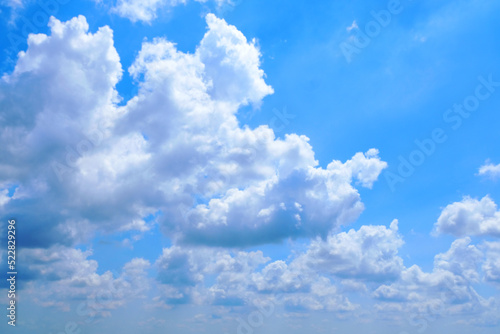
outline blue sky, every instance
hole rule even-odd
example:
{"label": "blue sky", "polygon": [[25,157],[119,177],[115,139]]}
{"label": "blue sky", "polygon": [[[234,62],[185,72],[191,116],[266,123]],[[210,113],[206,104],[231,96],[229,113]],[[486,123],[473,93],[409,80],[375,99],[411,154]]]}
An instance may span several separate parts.
{"label": "blue sky", "polygon": [[[434,333],[451,330],[461,333],[496,333],[500,324],[500,210],[500,151],[500,86],[498,1],[331,1],[165,0],[135,1],[7,0],[0,2],[0,72],[0,231],[5,236],[8,219],[17,219],[18,309],[17,329],[1,322],[1,331],[25,333],[163,333],[169,329],[179,333],[300,333],[309,332]],[[6,268],[6,238],[2,238],[0,266]],[[2,305],[8,303],[6,285],[1,283]]]}

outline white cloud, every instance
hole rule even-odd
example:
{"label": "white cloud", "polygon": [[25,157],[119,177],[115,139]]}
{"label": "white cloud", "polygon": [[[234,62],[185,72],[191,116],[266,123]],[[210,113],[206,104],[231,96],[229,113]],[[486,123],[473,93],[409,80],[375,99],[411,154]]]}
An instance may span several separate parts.
{"label": "white cloud", "polygon": [[[301,308],[315,310],[324,309],[334,311],[353,311],[356,307],[342,293],[345,284],[349,285],[348,290],[355,289],[364,293],[367,289],[363,282],[396,281],[404,269],[402,260],[396,253],[403,243],[398,233],[397,221],[393,221],[390,228],[383,226],[363,226],[357,231],[332,235],[326,241],[316,240],[310,245],[307,251],[287,261],[278,260],[272,262],[260,252],[234,252],[214,248],[186,247],[173,246],[164,250],[162,256],[156,261],[163,302],[167,304],[194,303],[232,306],[250,304],[265,297],[292,309]],[[335,285],[342,281],[342,290]]]}
{"label": "white cloud", "polygon": [[203,277],[202,271],[205,265],[204,257],[209,255],[205,253],[199,254],[194,254],[195,250],[185,250],[177,246],[172,246],[174,247],[164,249],[162,254],[155,264],[159,270],[159,280],[163,283],[178,286],[193,286],[202,281]]}
{"label": "white cloud", "polygon": [[[258,266],[271,260],[263,256],[262,252],[238,252],[234,253],[227,250],[220,250],[212,248],[190,248],[173,246],[164,249],[162,254],[155,263],[158,273],[158,280],[163,302],[167,304],[191,303],[200,304],[206,303],[218,305],[230,305],[236,303],[241,304],[250,299],[251,293],[248,289],[252,275]],[[211,286],[206,286],[205,280],[210,277],[216,278],[215,284]]]}
{"label": "white cloud", "polygon": [[266,125],[253,129],[240,125],[236,115],[241,106],[251,104],[258,107],[264,97],[274,91],[265,82],[257,46],[234,27],[210,14],[206,16],[208,30],[193,55],[179,52],[171,42],[161,39],[145,42],[129,71],[140,87],[138,94],[121,107],[116,106],[119,99],[115,86],[120,79],[122,71],[119,57],[113,45],[112,30],[106,26],[91,34],[84,16],[80,16],[64,23],[52,18],[50,22],[51,35],[30,35],[27,52],[22,52],[13,73],[3,77],[0,105],[6,112],[1,115],[6,126],[0,129],[0,137],[7,144],[0,148],[2,155],[0,183],[20,184],[16,195],[4,205],[5,214],[15,214],[30,225],[30,233],[23,237],[31,247],[48,247],[56,242],[68,246],[84,241],[100,228],[109,232],[133,229],[144,232],[150,227],[142,221],[147,215],[163,212],[158,219],[163,231],[178,242],[230,246],[252,245],[294,237],[326,236],[330,231],[355,220],[364,209],[353,183],[370,188],[387,164],[379,159],[376,148],[357,154],[345,163],[335,160],[325,169],[319,168],[307,136],[290,134],[281,139]]}
{"label": "white cloud", "polygon": [[[86,201],[81,191],[92,191],[83,178],[79,189],[77,180],[68,180],[61,183],[53,169],[54,162],[63,165],[68,174],[76,174],[79,151],[86,155],[109,135],[97,130],[100,123],[109,122],[114,114],[113,104],[119,99],[114,87],[120,78],[122,72],[118,55],[113,46],[112,30],[105,26],[94,33],[88,33],[88,24],[82,15],[64,23],[52,18],[49,24],[52,33],[50,37],[43,34],[29,35],[27,52],[21,52],[13,73],[2,77],[0,100],[2,124],[0,135],[3,144],[0,150],[2,157],[0,183],[15,184],[19,185],[14,196],[4,208],[5,215],[14,215],[27,224],[29,233],[24,234],[26,246],[49,246],[55,242],[71,244],[79,240],[79,236],[87,236],[89,221],[96,221],[89,216],[82,218],[82,210],[93,201]],[[68,230],[68,226],[85,228],[86,233],[74,233]]]}
{"label": "white cloud", "polygon": [[205,305],[234,306],[253,305],[264,301],[283,305],[289,308],[298,308],[314,310],[346,311],[352,310],[356,307],[344,296],[339,291],[329,279],[314,272],[293,260],[289,265],[282,261],[277,261],[267,264],[264,268],[260,267],[269,262],[270,258],[264,257],[261,251],[251,252],[233,252],[211,248],[181,248],[176,245],[164,250],[162,256],[155,262],[159,272],[158,279],[161,295],[156,299],[162,305],[171,305],[188,303]]}
{"label": "white cloud", "polygon": [[205,35],[196,52],[204,66],[205,76],[208,81],[208,93],[217,101],[224,101],[241,105],[250,103],[259,105],[263,97],[273,93],[273,89],[263,81],[264,72],[260,67],[260,53],[253,40],[249,43],[244,35],[233,26],[229,26],[226,22],[211,14],[206,16],[209,30]]}
{"label": "white cloud", "polygon": [[16,8],[20,8],[24,7],[24,1],[22,0],[3,0],[2,2],[2,6],[3,5],[16,9]]}
{"label": "white cloud", "polygon": [[[140,21],[148,23],[156,19],[158,11],[162,9],[168,9],[180,5],[186,4],[189,0],[118,0],[115,5],[111,10],[111,12],[135,22]],[[218,7],[222,6],[225,3],[232,4],[232,0],[214,0]],[[209,0],[194,0],[197,2],[204,3]]]}
{"label": "white cloud", "polygon": [[492,282],[500,283],[500,242],[485,242],[486,255],[486,259],[482,267],[486,280]]}
{"label": "white cloud", "polygon": [[478,266],[483,256],[476,246],[470,244],[471,240],[470,238],[465,238],[463,239],[455,240],[452,244],[449,250],[445,253],[439,254],[435,256],[434,267],[438,270],[448,271],[452,273],[463,277],[470,282],[479,282]]}
{"label": "white cloud", "polygon": [[[150,286],[147,271],[150,265],[145,259],[133,259],[117,274],[97,274],[97,262],[89,259],[91,252],[71,248],[78,242],[87,240],[96,231],[148,231],[151,226],[143,217],[158,212],[162,231],[172,238],[175,246],[165,249],[155,264],[158,274],[159,301],[167,305],[187,303],[235,306],[270,298],[292,309],[351,311],[358,307],[343,295],[345,289],[371,294],[383,305],[397,301],[415,311],[430,307],[444,307],[450,315],[494,309],[491,302],[478,295],[471,285],[481,281],[477,268],[482,265],[486,281],[499,281],[498,243],[486,243],[486,261],[481,263],[482,253],[466,239],[456,240],[447,252],[436,256],[433,271],[428,274],[416,265],[406,269],[398,252],[403,244],[396,221],[386,226],[370,226],[335,234],[338,228],[355,220],[364,209],[354,183],[370,189],[387,164],[379,158],[377,149],[360,152],[345,162],[334,160],[325,168],[319,167],[308,137],[290,133],[279,140],[268,126],[253,128],[241,126],[236,115],[240,107],[250,104],[257,108],[272,91],[260,66],[260,52],[254,41],[248,41],[240,31],[212,15],[207,16],[208,30],[193,55],[179,52],[173,43],[161,38],[145,43],[129,70],[141,89],[125,106],[117,107],[119,97],[115,88],[123,73],[110,28],[104,27],[92,34],[82,15],[64,23],[51,18],[51,35],[30,35],[28,51],[21,53],[13,74],[2,77],[0,95],[2,114],[0,184],[20,184],[13,198],[7,198],[7,190],[0,190],[1,215],[16,214],[26,227],[23,244],[34,248],[22,249],[22,269],[29,281],[26,289],[39,303],[67,308],[70,300],[77,298],[104,299],[92,311],[103,313],[141,295]],[[438,232],[458,235],[499,235],[499,215],[495,203],[487,196],[480,201],[468,198],[445,207],[435,226]],[[247,246],[292,238],[315,237],[307,251],[292,259],[272,261],[261,252],[241,252],[207,246]],[[150,2],[139,12],[137,20],[152,20],[161,4]],[[58,176],[54,161],[65,167]]]}
{"label": "white cloud", "polygon": [[149,22],[156,18],[156,13],[158,9],[167,6],[167,5],[174,6],[181,3],[186,3],[186,0],[145,0],[118,0],[115,7],[112,8],[112,11],[120,16],[127,18],[133,22],[141,21],[145,22]]}
{"label": "white cloud", "polygon": [[[332,235],[325,241],[315,240],[304,253],[298,254],[294,259],[271,261],[259,252],[233,252],[211,248],[182,248],[174,246],[166,250],[157,262],[162,293],[157,299],[168,305],[180,303],[190,303],[206,305],[238,306],[251,305],[264,300],[283,306],[289,312],[296,310],[328,310],[334,312],[351,312],[350,316],[360,316],[354,311],[362,307],[351,302],[344,293],[356,293],[362,300],[371,296],[376,302],[374,309],[384,313],[384,318],[399,319],[406,316],[416,316],[424,319],[443,316],[450,317],[459,316],[464,321],[480,323],[495,323],[498,319],[493,310],[497,309],[494,298],[484,298],[476,292],[473,286],[481,281],[479,268],[482,264],[486,280],[496,282],[498,278],[497,244],[488,245],[489,255],[487,262],[483,262],[483,254],[468,238],[455,240],[447,252],[435,256],[434,267],[431,272],[424,272],[417,264],[406,269],[397,253],[403,242],[398,234],[397,221],[393,221],[390,228],[382,226],[363,226],[358,230]],[[382,280],[387,283],[379,285]]]}
{"label": "white cloud", "polygon": [[341,294],[328,278],[324,277],[319,277],[311,283],[310,290],[306,293],[298,293],[287,295],[283,295],[283,305],[290,310],[296,308],[299,310],[326,310],[332,312],[353,312],[359,305],[354,304],[346,297]]}
{"label": "white cloud", "polygon": [[[387,163],[382,161],[378,158],[379,150],[372,148],[364,154],[360,153],[356,153],[354,157],[346,162],[344,167],[347,173],[351,174],[350,178],[355,178],[364,187],[371,189],[374,183],[377,179],[380,173],[383,169],[387,168]],[[338,162],[334,162],[331,164],[338,164]]]}
{"label": "white cloud", "polygon": [[11,197],[9,196],[8,195],[9,192],[8,189],[4,189],[0,191],[0,209],[9,201]]}
{"label": "white cloud", "polygon": [[[313,241],[306,251],[284,261],[272,261],[260,252],[233,252],[228,250],[202,247],[185,247],[173,246],[165,250],[156,263],[160,295],[155,299],[161,305],[171,305],[187,303],[231,307],[243,307],[261,302],[272,303],[276,307],[283,306],[287,312],[310,310],[329,310],[338,315],[348,311],[353,318],[363,315],[361,307],[375,302],[373,310],[383,313],[384,318],[402,320],[406,317],[425,319],[440,317],[459,317],[461,321],[492,324],[500,320],[495,313],[498,307],[494,298],[483,298],[473,287],[481,281],[479,266],[483,268],[487,280],[494,282],[498,281],[498,244],[488,244],[486,248],[490,252],[485,263],[483,253],[466,238],[454,241],[447,252],[435,255],[433,271],[425,273],[417,264],[406,269],[397,253],[403,242],[398,233],[397,221],[392,221],[390,229],[383,226],[363,226],[358,230],[332,235],[325,241]],[[359,305],[350,301],[353,291],[357,294]]]}
{"label": "white cloud", "polygon": [[[335,311],[353,310],[356,306],[343,296],[334,276],[392,278],[399,259],[396,254],[400,242],[395,222],[390,228],[370,227],[326,239],[357,243],[352,252],[364,252],[365,258],[336,272],[317,263],[309,265],[306,261],[272,262],[260,252],[236,252],[207,246],[244,246],[281,241],[288,238],[326,236],[357,218],[363,209],[356,183],[369,189],[387,164],[380,159],[376,148],[357,154],[345,162],[334,160],[325,168],[319,167],[308,137],[290,133],[278,139],[267,125],[252,128],[241,125],[236,115],[242,106],[251,105],[257,108],[273,90],[265,81],[265,75],[260,66],[260,53],[254,41],[249,41],[234,27],[212,15],[207,15],[208,31],[193,54],[182,53],[169,41],[160,38],[145,43],[129,70],[139,86],[138,94],[122,106],[117,106],[119,98],[115,87],[122,74],[120,59],[114,47],[112,30],[106,26],[93,33],[82,15],[64,23],[52,18],[50,22],[51,34],[30,35],[27,52],[22,52],[13,73],[4,76],[1,81],[0,106],[3,110],[0,136],[5,144],[1,147],[0,184],[19,184],[14,196],[3,206],[2,216],[14,215],[27,226],[19,241],[25,245],[25,270],[32,278],[27,288],[38,301],[66,308],[69,300],[113,292],[100,310],[102,314],[124,303],[127,289],[139,291],[137,278],[147,280],[148,261],[135,258],[117,274],[97,274],[97,263],[89,258],[91,253],[72,248],[78,243],[88,241],[95,232],[147,231],[156,222],[175,245],[165,250],[155,264],[158,271],[158,301],[166,305],[189,303],[220,305],[238,305],[271,297],[290,308],[323,309]],[[379,253],[367,244],[371,238],[381,241]],[[314,247],[336,249],[334,244],[322,245],[317,240]],[[145,217],[152,214],[158,217],[154,222],[145,222]],[[324,271],[319,278],[313,269],[315,265]],[[313,248],[308,256],[319,258]]]}
{"label": "white cloud", "polygon": [[[359,194],[350,184],[356,173],[349,161],[344,164],[336,160],[325,169],[310,167],[302,169],[297,163],[294,167],[283,165],[282,172],[278,169],[278,174],[242,190],[230,188],[222,198],[211,199],[208,204],[201,204],[188,211],[185,221],[179,222],[178,234],[182,240],[211,244],[230,245],[230,246],[270,242],[288,237],[309,237],[317,235],[325,236],[331,230],[354,221],[362,211],[363,206],[359,200]],[[299,137],[287,136],[282,146],[291,146],[296,144],[304,146],[295,152],[310,150],[310,146]],[[379,164],[379,157],[369,157],[359,154],[357,159],[369,166]],[[302,161],[294,152],[284,152],[293,160]],[[270,145],[279,144],[271,141]]]}
{"label": "white cloud", "polygon": [[480,322],[489,321],[486,314],[493,307],[498,308],[494,304],[493,298],[487,299],[480,296],[472,286],[479,281],[478,270],[484,256],[475,245],[470,245],[471,240],[469,238],[454,240],[449,250],[445,253],[436,255],[435,258],[433,271],[429,273],[423,272],[419,266],[415,265],[402,271],[400,279],[392,284],[380,286],[373,292],[373,296],[381,301],[376,308],[383,312],[395,307],[410,314],[412,318],[425,319],[440,317],[460,316],[464,319],[472,320],[467,316],[475,314],[474,321]]}
{"label": "white cloud", "polygon": [[468,197],[464,197],[462,201],[453,203],[444,208],[434,227],[436,233],[443,234],[445,233],[454,235],[458,237],[479,235],[477,236],[500,236],[500,214],[495,203],[488,195],[479,200]]}
{"label": "white cloud", "polygon": [[349,32],[354,29],[358,29],[359,28],[357,23],[356,20],[354,20],[351,25],[352,26],[350,26],[346,28],[347,32]]}
{"label": "white cloud", "polygon": [[[287,264],[285,261],[277,261],[270,263],[259,272],[253,274],[247,290],[253,291],[256,290],[259,294],[272,296],[276,303],[284,305],[289,310],[299,309],[316,310],[343,311],[352,311],[358,306],[350,302],[348,298],[343,295],[332,280],[322,274],[325,272],[311,270],[300,257]],[[258,295],[253,298],[260,298]]]}
{"label": "white cloud", "polygon": [[113,273],[107,271],[101,275],[97,274],[97,261],[87,259],[93,252],[59,246],[55,246],[48,249],[37,248],[31,249],[22,249],[19,257],[20,269],[27,280],[25,293],[36,302],[44,306],[55,306],[64,310],[69,310],[70,303],[75,300],[85,300],[84,309],[88,316],[102,316],[108,314],[110,309],[116,308],[135,298],[142,298],[150,286],[146,271],[150,265],[148,261],[138,258],[133,259],[123,266],[121,273]]}
{"label": "white cloud", "polygon": [[347,279],[383,281],[386,280],[393,280],[398,278],[404,268],[403,261],[398,255],[398,250],[404,243],[401,237],[398,233],[398,223],[395,219],[391,224],[390,229],[383,226],[363,226],[357,231],[353,230],[329,236],[326,241],[319,240],[313,241],[303,260],[316,271],[329,273],[336,276]]}
{"label": "white cloud", "polygon": [[482,175],[487,176],[493,179],[498,179],[496,178],[500,177],[500,164],[496,165],[495,165],[491,163],[487,163],[479,168],[479,175]]}

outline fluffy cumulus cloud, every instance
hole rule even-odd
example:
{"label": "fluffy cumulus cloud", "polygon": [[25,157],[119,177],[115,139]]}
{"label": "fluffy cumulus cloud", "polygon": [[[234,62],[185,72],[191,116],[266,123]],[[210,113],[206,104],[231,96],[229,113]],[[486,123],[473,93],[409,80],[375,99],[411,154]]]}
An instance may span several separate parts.
{"label": "fluffy cumulus cloud", "polygon": [[[497,323],[500,319],[497,315],[491,317],[490,310],[498,310],[498,301],[493,298],[484,298],[474,289],[473,285],[478,283],[480,279],[478,272],[479,267],[483,260],[483,253],[475,246],[470,244],[471,240],[467,238],[455,240],[446,253],[436,255],[432,272],[426,273],[417,265],[406,268],[401,272],[401,277],[394,283],[378,287],[373,293],[373,298],[380,300],[376,308],[382,312],[386,312],[390,310],[398,312],[407,312],[412,315],[412,321],[435,319],[439,317],[462,317],[468,321],[475,321],[479,323]],[[468,317],[473,314],[475,319]]]}
{"label": "fluffy cumulus cloud", "polygon": [[[160,38],[145,42],[128,71],[139,86],[138,94],[123,105],[115,87],[122,75],[120,59],[113,45],[113,32],[108,26],[91,33],[83,15],[64,22],[50,18],[50,34],[29,35],[27,51],[21,52],[13,72],[2,77],[0,84],[1,129],[0,166],[0,214],[3,221],[14,216],[18,219],[23,269],[31,296],[39,303],[68,309],[69,300],[108,295],[91,313],[104,315],[131,297],[129,292],[143,293],[139,286],[147,287],[149,262],[143,259],[131,259],[119,273],[97,273],[98,262],[90,259],[91,252],[73,248],[90,240],[95,233],[146,233],[155,223],[173,242],[154,264],[157,271],[158,303],[168,305],[191,303],[218,305],[240,305],[272,298],[291,309],[346,311],[357,308],[342,293],[340,281],[349,279],[376,282],[396,279],[402,263],[396,252],[402,244],[395,221],[390,227],[367,226],[355,231],[337,234],[339,228],[354,221],[364,209],[356,186],[371,188],[386,165],[375,148],[357,153],[347,161],[333,161],[321,168],[305,135],[289,134],[279,139],[267,125],[252,128],[240,124],[236,113],[248,104],[257,109],[266,96],[273,93],[260,66],[260,50],[234,27],[211,14],[206,17],[208,30],[194,53],[181,53],[172,42]],[[308,251],[292,260],[272,261],[260,252],[244,252],[227,249],[304,237],[314,239]],[[347,263],[347,256],[356,256],[356,262]],[[145,218],[152,215],[157,218],[152,221]]]}
{"label": "fluffy cumulus cloud", "polygon": [[261,251],[253,252],[233,252],[225,250],[210,248],[181,248],[174,246],[164,250],[162,255],[155,264],[158,270],[158,289],[161,293],[156,299],[159,303],[167,306],[172,305],[190,303],[203,305],[226,306],[231,307],[249,305],[254,305],[264,302],[279,304],[291,309],[297,309],[341,311],[354,310],[355,306],[342,294],[331,280],[325,276],[321,276],[306,267],[299,261],[292,261],[288,263],[281,261],[270,262],[270,258],[264,257]]}
{"label": "fluffy cumulus cloud", "polygon": [[398,255],[398,250],[403,243],[398,233],[397,220],[389,228],[382,226],[364,226],[357,230],[330,235],[326,240],[319,239],[312,242],[306,251],[286,260],[272,261],[260,252],[233,252],[224,249],[174,246],[164,249],[162,254],[155,264],[158,270],[157,280],[163,294],[156,299],[165,304],[192,303],[233,306],[250,305],[268,299],[291,310],[304,309],[310,310],[351,311],[357,308],[344,294],[345,288],[367,291],[363,283],[370,282],[375,285],[385,282],[396,282],[404,268],[402,260]]}
{"label": "fluffy cumulus cloud", "polygon": [[486,164],[480,167],[479,170],[479,175],[481,175],[489,177],[493,179],[498,179],[500,176],[500,164],[495,165],[491,163],[486,163]]}
{"label": "fluffy cumulus cloud", "polygon": [[[258,267],[270,261],[270,258],[264,257],[262,252],[232,252],[227,250],[211,248],[189,248],[174,246],[163,250],[162,254],[155,264],[158,271],[158,280],[162,294],[160,300],[167,305],[185,303],[222,305],[241,305],[250,300],[251,292],[247,290],[249,280]],[[212,286],[206,285],[206,281],[217,281]]]}
{"label": "fluffy cumulus cloud", "polygon": [[[416,265],[407,268],[398,254],[398,249],[404,244],[398,232],[397,221],[393,221],[390,226],[363,226],[359,229],[330,235],[326,240],[315,240],[304,250],[285,260],[273,261],[259,252],[232,252],[225,249],[175,246],[165,249],[156,263],[158,271],[157,283],[161,292],[155,299],[161,305],[175,305],[181,303],[233,307],[271,303],[276,307],[283,307],[290,312],[309,310],[328,310],[338,317],[347,312],[354,318],[367,301],[374,302],[373,312],[397,322],[411,316],[412,321],[451,317],[469,322],[495,324],[500,320],[495,310],[499,310],[499,299],[492,297],[483,297],[474,288],[484,279],[497,285],[499,276],[498,243],[488,243],[478,246],[472,244],[469,238],[459,239],[453,242],[448,251],[435,256],[433,269],[428,273]],[[350,300],[353,290],[357,295],[356,303]]]}
{"label": "fluffy cumulus cloud", "polygon": [[[269,127],[263,126],[253,129],[239,126],[235,114],[240,106],[250,104],[259,105],[262,98],[274,91],[263,80],[264,74],[259,67],[259,53],[253,41],[249,42],[237,29],[212,15],[207,15],[207,22],[209,29],[194,54],[185,54],[177,51],[174,45],[166,40],[158,39],[144,45],[130,71],[135,78],[142,79],[139,95],[128,103],[121,112],[125,115],[117,122],[117,133],[140,132],[148,138],[145,149],[149,157],[147,163],[160,181],[158,187],[167,204],[162,210],[169,213],[161,219],[164,231],[184,242],[229,246],[247,245],[275,241],[288,237],[326,234],[330,229],[354,220],[362,210],[357,190],[351,186],[351,181],[356,180],[369,187],[386,164],[379,159],[377,150],[370,150],[366,155],[360,154],[347,163],[333,162],[326,169],[316,168],[317,163],[307,137],[291,134],[282,139],[277,139]],[[201,195],[195,202],[193,194]],[[175,199],[169,194],[176,192]]]}
{"label": "fluffy cumulus cloud", "polygon": [[309,266],[320,272],[327,272],[339,277],[349,279],[382,281],[387,280],[392,280],[398,277],[404,267],[403,261],[398,255],[398,250],[404,243],[401,237],[398,233],[398,223],[396,220],[391,223],[390,229],[383,226],[363,226],[357,231],[353,230],[329,236],[326,241],[318,240],[313,242],[305,256],[305,260]]}
{"label": "fluffy cumulus cloud", "polygon": [[[282,305],[287,311],[326,310],[339,314],[356,310],[363,304],[351,301],[349,293],[356,291],[367,300],[375,299],[379,310],[407,310],[421,312],[430,308],[456,315],[490,313],[494,323],[497,300],[481,297],[472,286],[484,280],[497,287],[500,275],[497,242],[474,246],[468,238],[456,240],[447,252],[436,256],[432,272],[425,272],[418,266],[406,267],[398,253],[404,242],[399,233],[397,219],[387,226],[366,226],[340,233],[340,228],[356,220],[364,209],[357,187],[371,188],[386,165],[375,148],[356,153],[346,161],[332,160],[325,168],[320,167],[306,135],[288,134],[279,139],[267,125],[251,128],[241,124],[236,115],[245,106],[259,107],[266,96],[273,93],[260,66],[261,55],[255,41],[249,40],[237,29],[211,14],[206,17],[207,31],[193,54],[180,52],[172,42],[161,38],[145,41],[129,71],[139,87],[138,94],[120,106],[116,85],[122,77],[121,61],[113,45],[113,32],[108,26],[91,33],[83,15],[64,22],[50,18],[51,34],[30,34],[27,51],[21,52],[14,71],[1,77],[0,102],[2,127],[0,131],[0,215],[5,222],[11,216],[19,220],[20,264],[30,296],[39,304],[67,309],[73,300],[86,300],[83,309],[89,316],[104,316],[130,299],[145,295],[147,288],[155,289],[154,305],[169,307],[182,304],[240,307],[269,302]],[[87,243],[97,233],[147,233],[155,223],[172,242],[152,265],[157,277],[149,277],[150,262],[141,258],[130,259],[118,273],[98,273],[98,263],[75,245]],[[478,200],[467,197],[444,208],[435,226],[438,234],[500,236],[500,215],[491,197]],[[306,241],[306,249],[283,260],[273,260],[259,251],[241,251],[243,247],[301,238]],[[143,2],[139,11],[124,6],[140,20],[149,21],[166,1]],[[136,2],[119,1],[122,6]]]}
{"label": "fluffy cumulus cloud", "polygon": [[370,188],[387,164],[379,159],[376,148],[357,154],[345,163],[333,160],[326,169],[319,167],[307,136],[290,134],[279,140],[266,124],[253,129],[239,124],[236,114],[240,107],[248,104],[259,105],[264,97],[274,91],[265,83],[258,48],[233,26],[209,13],[207,17],[208,30],[194,54],[182,53],[169,41],[160,38],[145,43],[129,70],[140,86],[138,94],[121,107],[116,106],[119,99],[115,86],[121,77],[122,70],[119,57],[113,45],[113,35],[110,28],[104,27],[92,34],[84,17],[80,16],[64,23],[52,18],[50,22],[51,35],[30,35],[27,52],[21,52],[14,72],[3,77],[0,104],[3,110],[0,136],[5,144],[0,149],[2,155],[0,184],[18,185],[11,199],[2,198],[2,215],[13,215],[26,222],[23,243],[29,247],[49,247],[54,244],[69,246],[87,240],[100,228],[109,232],[128,230],[146,231],[150,228],[143,217],[161,212],[158,220],[164,233],[179,242],[228,246],[243,246],[277,241],[290,237],[326,236],[329,231],[356,220],[363,208],[355,183]]}
{"label": "fluffy cumulus cloud", "polygon": [[440,234],[443,233],[451,234],[459,237],[468,236],[489,236],[500,237],[500,214],[495,203],[488,195],[479,200],[468,197],[464,197],[462,201],[453,203],[445,207],[442,212],[435,225],[435,232]]}
{"label": "fluffy cumulus cloud", "polygon": [[121,306],[132,299],[144,297],[144,293],[149,287],[147,273],[150,263],[144,259],[136,258],[125,264],[119,274],[108,271],[99,276],[97,272],[98,265],[96,261],[88,259],[92,252],[60,246],[54,246],[47,249],[40,248],[24,249],[20,252],[19,261],[23,276],[27,281],[24,293],[30,296],[36,302],[45,307],[54,306],[64,310],[69,310],[72,300],[83,300],[84,304],[79,308],[81,312],[85,312],[87,316],[106,316],[110,310]]}
{"label": "fluffy cumulus cloud", "polygon": [[272,296],[272,300],[277,304],[281,304],[287,309],[291,311],[298,310],[326,310],[336,312],[354,311],[358,306],[352,303],[337,286],[336,282],[329,277],[325,272],[318,271],[314,271],[307,267],[302,260],[299,258],[288,263],[280,260],[272,262],[267,265],[260,271],[253,274],[247,285],[246,289],[255,293],[252,297],[257,301],[262,299],[265,296]]}
{"label": "fluffy cumulus cloud", "polygon": [[15,216],[26,223],[25,245],[48,246],[58,239],[62,243],[71,244],[79,238],[75,230],[77,224],[82,228],[88,224],[86,218],[80,219],[74,213],[90,203],[82,203],[80,198],[70,195],[81,192],[76,188],[89,189],[85,184],[78,185],[78,180],[63,182],[58,181],[58,174],[77,168],[78,152],[86,152],[104,136],[97,132],[100,123],[105,123],[113,112],[113,103],[117,101],[117,94],[114,88],[121,76],[121,67],[118,55],[113,46],[112,30],[105,26],[93,34],[88,32],[88,25],[84,17],[80,16],[64,23],[52,18],[50,22],[51,36],[42,34],[30,35],[28,39],[28,51],[20,53],[14,72],[9,75],[4,75],[0,83],[1,88],[0,99],[2,126],[0,137],[4,144],[0,149],[3,158],[0,164],[0,184],[18,185],[14,194],[2,211],[6,216]]}
{"label": "fluffy cumulus cloud", "polygon": [[[211,14],[206,16],[207,31],[192,54],[179,51],[173,42],[160,37],[144,42],[128,71],[139,88],[136,96],[123,103],[116,89],[123,72],[119,56],[113,45],[113,31],[105,26],[92,33],[83,15],[64,22],[50,18],[50,34],[30,34],[26,51],[20,53],[14,70],[0,79],[0,157],[0,219],[15,217],[18,222],[19,272],[23,272],[22,288],[31,299],[42,306],[68,310],[76,300],[83,303],[76,311],[92,317],[102,317],[131,300],[147,297],[149,306],[173,307],[188,304],[240,310],[251,305],[281,305],[287,313],[322,309],[340,317],[361,309],[399,316],[403,314],[454,316],[470,321],[499,324],[499,299],[480,296],[474,286],[485,281],[497,290],[500,282],[500,243],[487,241],[475,246],[467,236],[500,236],[500,213],[489,195],[480,200],[467,197],[444,208],[435,225],[435,232],[459,236],[445,253],[436,255],[430,272],[416,265],[406,267],[399,252],[404,243],[396,219],[388,226],[368,225],[340,232],[364,211],[358,188],[372,188],[386,164],[379,156],[379,150],[368,147],[345,161],[332,160],[322,168],[306,135],[287,134],[280,138],[266,125],[252,128],[241,123],[237,116],[248,106],[259,109],[265,97],[273,93],[261,67],[261,54],[255,40],[248,40],[237,28]],[[142,258],[129,259],[118,272],[100,271],[91,251],[75,247],[89,242],[96,233],[148,233],[156,223],[172,243],[152,263]],[[134,21],[152,22],[161,10],[183,4],[188,0],[117,0],[113,12]],[[243,251],[243,247],[294,240],[304,246],[285,259],[273,259],[261,251]],[[498,166],[486,164],[478,174],[498,177]]]}
{"label": "fluffy cumulus cloud", "polygon": [[[311,237],[317,235],[325,236],[330,230],[353,221],[358,217],[363,208],[357,190],[351,186],[353,175],[357,176],[348,163],[343,164],[337,161],[330,164],[326,170],[310,166],[288,165],[286,159],[278,156],[276,160],[283,160],[283,169],[279,168],[274,175],[244,189],[230,188],[222,197],[212,199],[206,204],[198,204],[187,212],[184,221],[180,221],[175,227],[182,227],[176,232],[181,234],[181,239],[191,242],[232,246],[272,242],[288,237]],[[296,152],[282,152],[291,156],[299,163],[307,162],[307,156],[303,159],[292,156],[301,152],[311,153],[309,145],[305,142],[305,138],[287,136],[283,143],[273,141],[270,145],[277,144],[284,147],[297,145]],[[361,154],[357,157],[367,169],[376,164],[379,172],[385,165],[375,156],[366,156]],[[281,151],[273,150],[273,154]]]}

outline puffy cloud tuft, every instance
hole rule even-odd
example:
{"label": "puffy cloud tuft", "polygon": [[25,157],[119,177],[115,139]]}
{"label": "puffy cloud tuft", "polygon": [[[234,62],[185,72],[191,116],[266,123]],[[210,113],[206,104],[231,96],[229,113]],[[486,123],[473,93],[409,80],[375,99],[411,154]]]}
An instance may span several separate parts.
{"label": "puffy cloud tuft", "polygon": [[458,237],[469,236],[491,236],[500,237],[500,214],[495,203],[488,195],[479,200],[468,197],[464,197],[462,201],[453,203],[444,208],[434,227],[435,233],[442,234],[451,234]]}
{"label": "puffy cloud tuft", "polygon": [[398,233],[398,222],[396,220],[391,223],[390,229],[383,226],[363,226],[358,230],[352,230],[329,236],[326,241],[319,240],[313,241],[303,260],[314,269],[321,272],[326,272],[339,277],[347,279],[381,281],[397,279],[404,267],[403,261],[398,255],[398,250],[404,243],[401,237]]}

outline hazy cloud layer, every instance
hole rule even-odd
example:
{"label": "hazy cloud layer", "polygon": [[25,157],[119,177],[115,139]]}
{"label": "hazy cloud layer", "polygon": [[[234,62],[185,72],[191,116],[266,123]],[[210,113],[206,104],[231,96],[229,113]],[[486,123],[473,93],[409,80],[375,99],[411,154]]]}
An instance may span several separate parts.
{"label": "hazy cloud layer", "polygon": [[[122,0],[117,0],[115,4],[111,9],[111,12],[128,19],[133,22],[140,21],[144,23],[151,23],[157,16],[158,11],[162,10],[166,10],[179,5],[185,5],[189,0]],[[215,0],[216,5],[220,7],[224,4],[230,5],[234,4],[229,0]],[[195,0],[197,2],[204,3],[210,0]]]}

